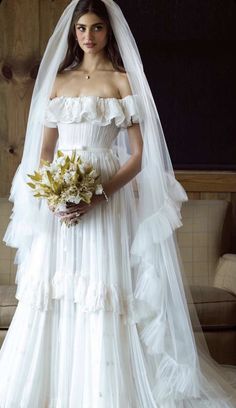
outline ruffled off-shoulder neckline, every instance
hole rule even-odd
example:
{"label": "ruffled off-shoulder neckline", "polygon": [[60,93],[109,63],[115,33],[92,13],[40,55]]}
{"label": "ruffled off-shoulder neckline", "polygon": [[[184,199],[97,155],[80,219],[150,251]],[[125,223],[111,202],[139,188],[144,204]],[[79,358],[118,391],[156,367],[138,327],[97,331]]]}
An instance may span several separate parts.
{"label": "ruffled off-shoulder neckline", "polygon": [[105,97],[94,95],[87,95],[73,96],[69,96],[63,95],[61,96],[57,96],[49,100],[49,102],[54,101],[58,99],[60,100],[61,99],[87,99],[91,98],[99,100],[112,100],[123,101],[127,99],[134,98],[138,97],[136,96],[138,95],[128,95],[122,98],[110,97]]}
{"label": "ruffled off-shoulder neckline", "polygon": [[127,127],[135,123],[139,123],[141,120],[141,113],[140,104],[138,99],[138,95],[128,95],[122,98],[93,96],[89,95],[82,96],[59,96],[49,100],[45,117],[45,125],[52,125],[59,122],[64,123],[69,123],[90,122],[94,124],[99,124],[103,126],[110,124],[114,122],[117,127]]}

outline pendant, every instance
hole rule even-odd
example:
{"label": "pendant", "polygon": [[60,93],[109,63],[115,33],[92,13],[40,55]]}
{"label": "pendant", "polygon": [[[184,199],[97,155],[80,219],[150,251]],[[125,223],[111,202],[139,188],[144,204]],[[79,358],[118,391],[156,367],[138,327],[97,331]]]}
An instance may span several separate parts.
{"label": "pendant", "polygon": [[90,77],[91,76],[87,75],[85,77],[86,80],[90,79]]}

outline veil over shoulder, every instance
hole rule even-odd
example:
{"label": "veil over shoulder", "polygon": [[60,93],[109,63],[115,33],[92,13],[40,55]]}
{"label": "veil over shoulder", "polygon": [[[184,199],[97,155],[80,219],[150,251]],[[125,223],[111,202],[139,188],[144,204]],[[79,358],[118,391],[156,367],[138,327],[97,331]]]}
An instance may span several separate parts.
{"label": "veil over shoulder", "polygon": [[[137,198],[137,219],[130,248],[130,258],[133,274],[132,279],[134,296],[130,300],[129,311],[126,324],[137,325],[139,338],[141,339],[142,349],[134,336],[131,339],[136,377],[141,370],[143,375],[139,385],[139,397],[140,408],[236,408],[236,392],[235,388],[236,372],[218,364],[210,357],[187,282],[185,278],[174,231],[182,225],[181,218],[181,204],[188,199],[186,192],[175,177],[156,106],[144,72],[140,55],[134,38],[119,6],[112,0],[102,0],[106,5],[113,30],[130,84],[134,98],[128,108],[138,112],[139,123],[143,141],[142,167],[133,184]],[[73,0],[64,11],[49,41],[40,66],[32,98],[22,160],[17,170],[12,183],[10,199],[14,204],[10,222],[4,238],[7,245],[18,248],[16,258],[18,265],[16,280],[19,289],[24,279],[24,267],[34,236],[42,228],[39,216],[40,202],[34,199],[26,184],[27,174],[32,173],[39,164],[40,152],[46,113],[50,94],[59,66],[65,55],[67,48],[67,37],[72,16],[78,0]],[[121,127],[115,143],[120,162],[123,163],[129,156],[128,132],[126,127]],[[145,366],[140,367],[140,355],[145,355]]]}

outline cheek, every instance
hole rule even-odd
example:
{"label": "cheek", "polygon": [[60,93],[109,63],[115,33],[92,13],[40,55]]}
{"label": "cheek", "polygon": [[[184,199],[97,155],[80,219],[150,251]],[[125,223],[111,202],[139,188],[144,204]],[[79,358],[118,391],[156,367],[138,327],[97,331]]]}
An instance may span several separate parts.
{"label": "cheek", "polygon": [[101,43],[106,44],[107,40],[107,33],[105,32],[100,32],[102,33],[97,33],[97,40]]}
{"label": "cheek", "polygon": [[79,42],[82,40],[84,33],[78,30],[77,32],[76,30],[76,36]]}

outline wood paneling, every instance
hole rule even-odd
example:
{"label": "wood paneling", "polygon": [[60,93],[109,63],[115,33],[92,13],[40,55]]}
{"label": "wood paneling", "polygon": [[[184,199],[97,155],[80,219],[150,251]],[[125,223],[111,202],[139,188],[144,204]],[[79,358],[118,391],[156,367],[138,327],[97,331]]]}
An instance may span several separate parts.
{"label": "wood paneling", "polygon": [[0,170],[1,174],[0,185],[0,197],[7,197],[9,194],[11,182],[16,169],[21,159],[23,148],[29,108],[33,88],[37,72],[38,67],[50,35],[64,8],[70,2],[67,0],[9,0],[3,0],[0,5],[0,20],[2,39],[0,46],[0,160]]}
{"label": "wood paneling", "polygon": [[188,192],[204,192],[207,194],[211,192],[216,194],[219,199],[219,193],[223,199],[227,197],[227,193],[236,192],[236,172],[226,171],[176,171],[175,173],[177,178],[183,186]]}

